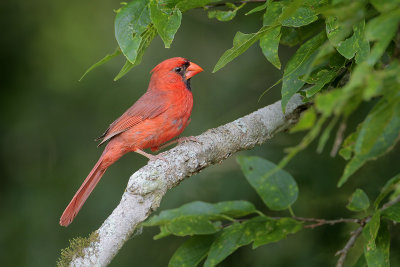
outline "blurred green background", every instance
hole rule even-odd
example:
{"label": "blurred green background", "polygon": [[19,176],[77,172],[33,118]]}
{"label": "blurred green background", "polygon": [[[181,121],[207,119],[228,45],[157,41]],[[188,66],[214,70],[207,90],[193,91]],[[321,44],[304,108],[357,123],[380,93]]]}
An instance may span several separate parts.
{"label": "blurred green background", "polygon": [[[247,114],[280,98],[279,86],[273,89],[258,103],[260,94],[280,78],[281,73],[266,61],[257,45],[215,74],[210,72],[224,51],[232,46],[232,40],[236,31],[255,32],[261,24],[260,15],[246,16],[242,15],[251,7],[244,8],[232,22],[223,23],[208,19],[206,13],[200,9],[184,13],[182,24],[170,49],[165,49],[158,36],[145,53],[142,63],[119,81],[112,82],[124,62],[121,57],[91,72],[81,83],[77,81],[88,67],[116,47],[113,28],[114,10],[119,8],[119,1],[51,1],[47,0],[29,1],[1,1],[1,79],[2,93],[0,106],[2,118],[0,136],[1,178],[0,205],[2,213],[0,221],[1,266],[54,266],[61,249],[68,246],[68,240],[78,236],[85,236],[99,227],[119,202],[130,175],[148,160],[134,152],[125,156],[109,169],[73,223],[67,229],[58,225],[60,215],[102,152],[93,141],[146,90],[152,67],[165,59],[176,56],[183,56],[203,67],[205,71],[193,79],[192,84],[195,103],[191,123],[183,135],[196,135]],[[385,157],[364,167],[341,190],[335,187],[345,162],[340,158],[331,159],[326,151],[321,155],[315,154],[315,144],[294,159],[286,168],[297,180],[300,190],[299,198],[293,207],[297,216],[324,218],[329,219],[353,215],[345,209],[348,197],[356,187],[363,188],[372,200],[386,180],[398,171],[398,147]],[[334,253],[343,247],[353,226],[337,225],[303,231],[280,242],[253,250],[249,247],[241,248],[220,266],[332,266],[335,262]],[[196,200],[212,202],[243,199],[251,201],[268,214],[277,214],[268,211],[252,188],[248,185],[233,158],[209,168],[185,181],[166,195],[159,210],[177,207],[185,203]],[[128,241],[110,266],[166,266],[171,255],[185,239],[170,237],[154,242],[151,237],[159,231],[155,228],[145,228],[142,235]],[[240,152],[249,155],[259,155],[277,163],[282,156],[284,148],[298,143],[303,134],[289,135],[284,132],[266,144],[251,151]],[[400,266],[400,255],[392,252],[400,249],[399,230],[393,227],[391,260],[393,266]],[[365,104],[352,119],[347,132],[351,131],[371,107]],[[281,60],[285,63],[294,50],[287,48],[280,48]],[[352,261],[361,249],[359,243],[349,257]]]}

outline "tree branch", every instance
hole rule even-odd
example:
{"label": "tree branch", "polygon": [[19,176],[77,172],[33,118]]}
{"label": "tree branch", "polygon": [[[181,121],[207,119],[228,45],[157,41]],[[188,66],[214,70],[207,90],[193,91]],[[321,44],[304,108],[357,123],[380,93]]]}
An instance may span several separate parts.
{"label": "tree branch", "polygon": [[330,220],[315,218],[310,218],[298,217],[296,216],[291,218],[299,221],[308,222],[313,222],[313,224],[309,224],[304,226],[304,228],[309,228],[313,229],[320,226],[328,224],[329,225],[334,225],[340,223],[355,223],[359,224],[361,221],[360,219],[352,218],[342,218],[338,219]]}
{"label": "tree branch", "polygon": [[350,238],[346,244],[344,248],[336,252],[335,256],[340,256],[337,263],[336,267],[342,267],[346,258],[348,253],[353,246],[357,239],[360,235],[362,232],[364,226],[362,225],[361,224],[356,230],[351,233],[351,237]]}
{"label": "tree branch", "polygon": [[342,121],[337,131],[335,139],[334,144],[330,153],[331,158],[332,157],[335,157],[341,146],[343,141],[343,136],[345,131],[347,127],[346,120]]}
{"label": "tree branch", "polygon": [[[366,225],[371,219],[371,216],[368,216],[359,221],[360,225],[361,224],[356,230],[351,233],[351,236],[344,248],[336,252],[335,256],[336,256],[340,255],[336,267],[342,267],[349,251],[355,243],[357,239],[360,235],[361,234],[363,229]],[[379,210],[381,212],[390,207],[400,202],[400,195],[388,202],[383,205],[382,206]]]}
{"label": "tree branch", "polygon": [[397,196],[397,197],[392,200],[388,202],[383,205],[382,206],[380,210],[381,211],[382,211],[400,202],[400,195]]}
{"label": "tree branch", "polygon": [[277,133],[287,129],[297,121],[301,112],[307,108],[299,95],[295,95],[287,105],[286,114],[282,114],[281,101],[265,107],[246,116],[217,128],[211,129],[196,137],[199,142],[187,142],[161,154],[166,160],[149,161],[147,165],[135,172],[130,178],[126,189],[119,204],[96,232],[99,237],[85,248],[81,254],[73,257],[70,266],[106,266],[118,252],[123,245],[132,235],[140,223],[144,221],[160,204],[162,198],[168,189],[178,185],[182,180],[195,174],[207,167],[221,162],[236,152],[252,148],[265,142]]}

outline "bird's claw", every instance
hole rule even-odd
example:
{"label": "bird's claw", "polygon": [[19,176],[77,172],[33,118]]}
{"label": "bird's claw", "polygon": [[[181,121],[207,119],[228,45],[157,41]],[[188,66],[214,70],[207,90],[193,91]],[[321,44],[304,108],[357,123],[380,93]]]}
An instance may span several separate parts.
{"label": "bird's claw", "polygon": [[145,152],[142,150],[139,149],[135,150],[135,152],[140,154],[148,158],[150,162],[151,161],[154,161],[159,159],[164,161],[167,162],[166,158],[164,156],[157,154],[159,155],[153,155]]}
{"label": "bird's claw", "polygon": [[150,149],[153,151],[157,151],[169,146],[176,143],[181,144],[185,142],[193,142],[200,143],[200,142],[196,137],[192,136],[187,136],[189,137],[180,137],[174,140],[164,144],[158,147],[154,147]]}
{"label": "bird's claw", "polygon": [[149,157],[149,161],[164,160],[162,161],[168,162],[166,158],[164,156],[160,155],[151,155],[151,157]]}

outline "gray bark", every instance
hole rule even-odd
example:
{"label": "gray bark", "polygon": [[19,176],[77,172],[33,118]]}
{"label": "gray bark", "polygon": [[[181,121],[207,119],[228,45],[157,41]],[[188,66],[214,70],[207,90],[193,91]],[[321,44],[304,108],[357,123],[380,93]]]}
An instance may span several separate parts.
{"label": "gray bark", "polygon": [[137,228],[160,204],[162,198],[168,189],[178,185],[181,181],[199,172],[203,169],[214,164],[219,163],[236,152],[250,149],[265,142],[277,133],[287,129],[298,121],[299,116],[305,107],[299,95],[295,95],[288,104],[285,116],[282,112],[280,101],[260,109],[248,115],[226,124],[217,128],[211,129],[195,138],[200,142],[186,142],[161,154],[166,160],[149,161],[147,165],[135,172],[130,178],[126,189],[119,204],[98,230],[98,239],[85,248],[83,257],[75,257],[71,262],[71,266],[107,266],[123,245],[131,236]]}

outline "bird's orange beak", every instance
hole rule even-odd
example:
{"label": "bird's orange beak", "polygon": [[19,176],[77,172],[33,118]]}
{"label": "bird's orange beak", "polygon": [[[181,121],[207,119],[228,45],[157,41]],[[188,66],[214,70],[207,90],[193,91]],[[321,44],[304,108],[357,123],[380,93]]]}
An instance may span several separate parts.
{"label": "bird's orange beak", "polygon": [[190,64],[188,68],[186,70],[186,74],[185,76],[186,80],[187,80],[199,73],[203,71],[203,69],[199,66],[196,64],[192,62],[190,62]]}

